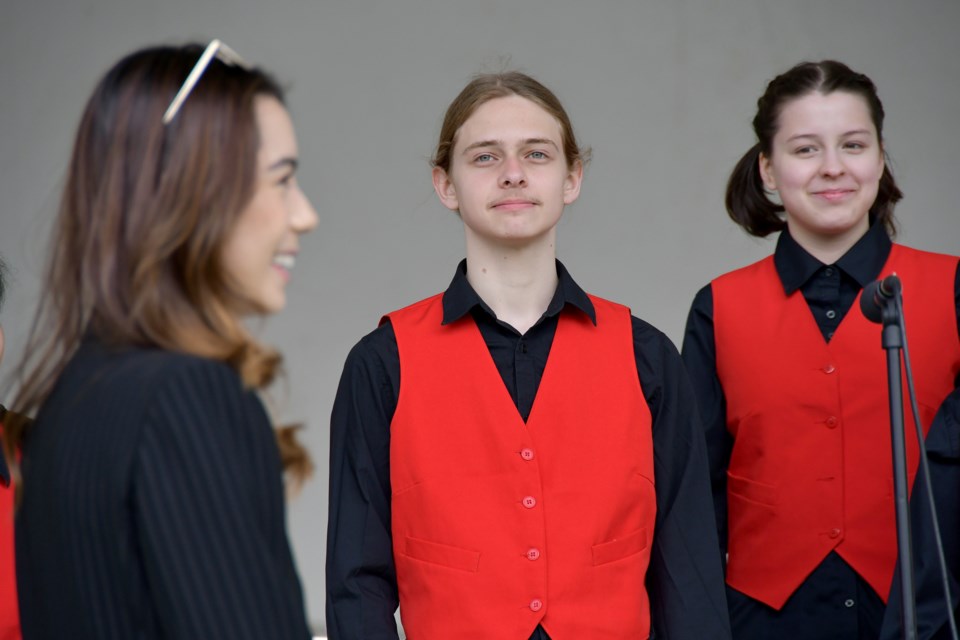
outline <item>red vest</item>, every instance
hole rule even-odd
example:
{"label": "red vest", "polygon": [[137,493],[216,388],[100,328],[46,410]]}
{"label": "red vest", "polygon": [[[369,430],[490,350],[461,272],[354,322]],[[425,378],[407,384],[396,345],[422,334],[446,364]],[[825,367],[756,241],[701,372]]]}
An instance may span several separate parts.
{"label": "red vest", "polygon": [[[829,343],[825,342],[800,290],[786,297],[771,257],[721,277],[712,283],[718,373],[727,403],[727,428],[735,439],[727,474],[729,556],[726,582],[741,592],[778,609],[828,554],[835,550],[886,600],[896,560],[896,542],[886,356],[881,346],[881,326],[865,320],[857,298]],[[923,426],[928,429],[936,410],[951,389],[960,367],[960,350],[953,290],[958,258],[928,253],[894,245],[880,277],[896,272],[902,280],[908,342]],[[905,399],[907,452],[911,485],[918,462],[914,422]]]}
{"label": "red vest", "polygon": [[410,639],[471,638],[490,640],[526,640],[539,623],[555,638],[625,639],[646,638],[649,633],[649,606],[644,582],[653,538],[656,506],[650,414],[637,377],[629,309],[594,297],[597,325],[577,310],[563,310],[530,417],[524,424],[475,323],[469,315],[444,327],[440,295],[388,315],[398,342],[401,372],[400,398],[391,425],[392,528],[402,623]]}
{"label": "red vest", "polygon": [[[12,483],[7,487],[0,483],[0,640],[19,640],[20,636],[19,616],[15,574],[14,530],[14,487]],[[0,423],[0,442],[3,436],[3,427]],[[0,449],[0,456],[4,455]]]}

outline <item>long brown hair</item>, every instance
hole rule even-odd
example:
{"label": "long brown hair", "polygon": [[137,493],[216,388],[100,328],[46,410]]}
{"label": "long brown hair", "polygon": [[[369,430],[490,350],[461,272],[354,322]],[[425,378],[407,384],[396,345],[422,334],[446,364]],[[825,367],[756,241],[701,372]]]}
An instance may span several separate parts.
{"label": "long brown hair", "polygon": [[[91,337],[110,345],[141,346],[184,352],[228,363],[238,372],[247,388],[265,388],[273,379],[282,363],[279,354],[256,341],[245,328],[238,310],[252,306],[228,279],[220,258],[225,238],[253,194],[259,138],[253,99],[264,94],[283,102],[283,92],[276,81],[262,70],[238,67],[213,60],[170,125],[162,123],[163,113],[203,51],[199,44],[180,47],[156,47],[139,50],[118,61],[99,82],[87,104],[79,124],[51,244],[42,297],[23,358],[16,371],[20,387],[13,406],[19,414],[31,415],[44,403],[60,373],[83,339]],[[305,451],[288,432],[278,433],[282,459],[296,482],[302,481],[312,468]],[[6,427],[6,453],[11,461],[29,429],[29,421],[14,419]]]}
{"label": "long brown hair", "polygon": [[[867,105],[881,145],[883,141],[884,110],[873,82],[865,75],[854,71],[841,62],[826,60],[819,62],[801,62],[770,81],[757,103],[757,111],[752,124],[758,141],[737,163],[728,181],[725,199],[728,215],[749,234],[762,238],[787,226],[781,215],[785,209],[768,198],[759,171],[760,154],[770,158],[773,139],[778,131],[780,114],[787,103],[815,92],[827,95],[836,91],[846,92],[862,97]],[[896,222],[893,211],[895,205],[903,196],[890,169],[890,163],[886,161],[880,181],[877,197],[869,211],[869,222],[883,224],[891,238],[896,234]]]}

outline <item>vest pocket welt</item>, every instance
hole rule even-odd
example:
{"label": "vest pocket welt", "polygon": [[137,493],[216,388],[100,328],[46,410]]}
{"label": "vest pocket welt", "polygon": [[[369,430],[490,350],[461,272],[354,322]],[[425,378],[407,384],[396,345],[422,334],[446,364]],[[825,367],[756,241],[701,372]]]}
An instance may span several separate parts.
{"label": "vest pocket welt", "polygon": [[754,503],[773,508],[777,506],[777,497],[778,491],[775,486],[762,483],[737,476],[727,471],[727,485],[728,493]]}
{"label": "vest pocket welt", "polygon": [[478,572],[480,553],[475,551],[434,542],[414,538],[407,536],[405,542],[404,555],[412,559],[421,561],[467,572]]}
{"label": "vest pocket welt", "polygon": [[639,553],[647,548],[648,541],[647,528],[643,528],[620,538],[605,542],[592,545],[592,565],[596,566],[614,562]]}

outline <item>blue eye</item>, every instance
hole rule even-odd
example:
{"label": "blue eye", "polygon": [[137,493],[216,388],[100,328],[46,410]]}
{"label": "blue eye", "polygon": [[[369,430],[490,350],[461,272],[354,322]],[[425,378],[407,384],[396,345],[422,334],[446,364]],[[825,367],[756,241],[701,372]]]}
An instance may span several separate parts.
{"label": "blue eye", "polygon": [[493,155],[486,153],[478,155],[474,158],[475,162],[488,162],[493,160]]}

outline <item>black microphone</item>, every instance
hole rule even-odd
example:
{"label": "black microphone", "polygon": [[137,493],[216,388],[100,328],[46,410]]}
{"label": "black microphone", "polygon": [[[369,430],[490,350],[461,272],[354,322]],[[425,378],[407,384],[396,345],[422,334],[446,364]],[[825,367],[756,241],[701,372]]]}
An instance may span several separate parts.
{"label": "black microphone", "polygon": [[883,311],[890,302],[895,300],[901,289],[901,282],[896,274],[892,274],[883,279],[871,282],[863,288],[860,300],[861,311],[867,319],[875,323],[882,324],[883,320]]}

